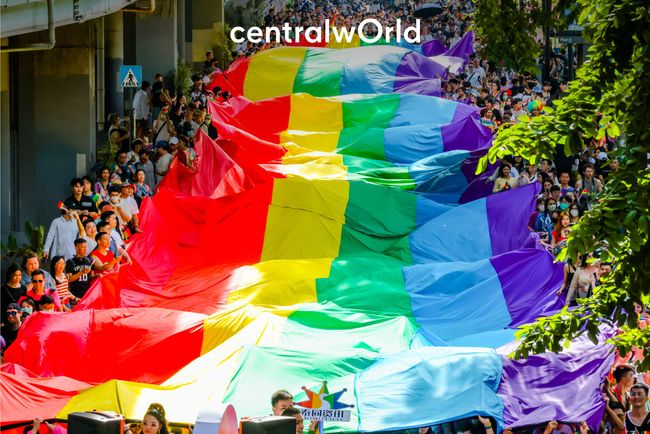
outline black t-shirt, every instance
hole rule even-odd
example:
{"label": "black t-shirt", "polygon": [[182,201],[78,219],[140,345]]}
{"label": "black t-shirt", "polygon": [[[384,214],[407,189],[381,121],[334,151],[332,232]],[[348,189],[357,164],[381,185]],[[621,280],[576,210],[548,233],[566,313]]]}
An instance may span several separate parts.
{"label": "black t-shirt", "polygon": [[70,210],[87,211],[91,213],[97,213],[98,211],[95,203],[91,197],[82,195],[80,200],[76,200],[73,195],[69,197],[64,201],[64,205]]}
{"label": "black t-shirt", "polygon": [[6,343],[7,347],[9,347],[15,340],[17,336],[19,329],[15,330],[14,331],[8,323],[0,328],[0,334],[4,339]]}
{"label": "black t-shirt", "polygon": [[[90,274],[83,274],[75,281],[69,281],[69,290],[76,298],[82,298],[88,290],[90,286]],[[87,257],[83,257],[81,258],[76,256],[66,261],[65,274],[76,274],[84,267],[91,267],[93,262]]]}
{"label": "black t-shirt", "polygon": [[6,308],[10,303],[14,303],[18,304],[20,297],[26,294],[27,289],[23,284],[18,288],[12,288],[5,284],[1,287],[0,292],[1,308],[0,312],[5,312]]}
{"label": "black t-shirt", "polygon": [[650,413],[646,416],[641,426],[637,426],[631,421],[629,415],[629,411],[626,415],[625,422],[627,434],[632,434],[634,433],[643,434],[644,431],[650,431]]}
{"label": "black t-shirt", "polygon": [[163,83],[159,81],[155,81],[152,86],[152,106],[155,107],[163,107],[163,102],[162,104],[161,96],[163,88]]}

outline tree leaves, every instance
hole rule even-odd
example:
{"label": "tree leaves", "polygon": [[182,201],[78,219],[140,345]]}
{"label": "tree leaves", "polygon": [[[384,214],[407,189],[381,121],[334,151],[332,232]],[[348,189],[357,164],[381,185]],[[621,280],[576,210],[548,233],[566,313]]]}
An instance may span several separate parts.
{"label": "tree leaves", "polygon": [[[478,165],[481,171],[504,156],[515,154],[536,163],[540,158],[552,158],[558,148],[568,155],[579,154],[587,144],[624,135],[615,155],[622,165],[608,177],[604,192],[593,201],[593,209],[585,214],[571,232],[566,247],[557,258],[576,261],[583,253],[606,249],[602,259],[613,262],[613,271],[594,292],[592,297],[580,301],[580,306],[570,311],[566,310],[521,327],[517,334],[523,340],[513,356],[523,357],[546,350],[557,351],[585,332],[594,342],[598,339],[599,325],[618,325],[622,331],[609,340],[623,355],[635,347],[650,350],[650,327],[640,330],[632,302],[647,303],[650,299],[650,173],[648,157],[650,153],[650,72],[650,11],[645,0],[578,0],[579,22],[592,42],[586,62],[577,72],[566,96],[555,104],[555,110],[545,110],[546,115],[499,130],[492,147]],[[487,27],[483,39],[489,45],[493,37],[496,53],[505,44],[512,42],[510,34],[527,32],[505,32],[495,24],[495,17],[506,16],[513,17],[511,22],[519,23],[533,19],[510,1],[499,3],[494,0],[479,0],[477,10],[477,28]],[[523,59],[532,54],[521,44],[502,52],[513,58]],[[639,367],[646,370],[650,368],[650,356]],[[514,67],[520,70],[527,68],[527,63],[515,63]],[[490,17],[484,16],[491,10],[497,15]],[[501,32],[507,35],[494,35],[489,32]]]}

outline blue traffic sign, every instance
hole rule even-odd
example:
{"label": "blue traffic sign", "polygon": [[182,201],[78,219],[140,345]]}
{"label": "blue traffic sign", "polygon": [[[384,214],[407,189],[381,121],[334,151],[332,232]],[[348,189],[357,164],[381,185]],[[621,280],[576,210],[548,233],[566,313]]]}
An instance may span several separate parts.
{"label": "blue traffic sign", "polygon": [[122,87],[132,87],[139,88],[142,83],[142,65],[121,65],[120,68],[120,77],[119,79]]}

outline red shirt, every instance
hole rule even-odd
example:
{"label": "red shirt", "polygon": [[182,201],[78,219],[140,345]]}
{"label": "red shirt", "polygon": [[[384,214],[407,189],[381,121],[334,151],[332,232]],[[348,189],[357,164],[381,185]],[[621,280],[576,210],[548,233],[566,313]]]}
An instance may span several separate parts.
{"label": "red shirt", "polygon": [[[97,259],[103,264],[104,264],[108,263],[114,259],[114,255],[108,248],[106,254],[102,254],[99,250],[100,249],[96,249],[92,252],[91,256]],[[115,268],[115,264],[111,269],[96,273],[96,275],[99,275],[114,268]]]}

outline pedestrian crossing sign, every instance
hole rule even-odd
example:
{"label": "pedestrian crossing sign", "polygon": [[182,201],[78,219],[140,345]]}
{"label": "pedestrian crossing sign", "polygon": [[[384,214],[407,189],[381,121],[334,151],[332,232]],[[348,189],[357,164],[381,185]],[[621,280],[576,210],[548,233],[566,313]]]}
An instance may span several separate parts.
{"label": "pedestrian crossing sign", "polygon": [[133,87],[137,88],[141,86],[142,80],[142,69],[141,65],[121,65],[120,68],[120,82],[122,87]]}

